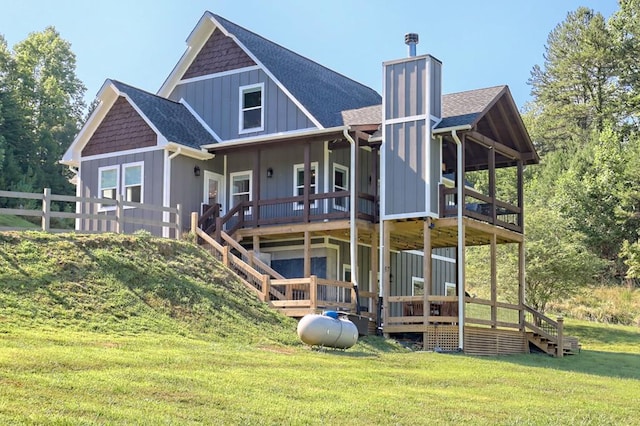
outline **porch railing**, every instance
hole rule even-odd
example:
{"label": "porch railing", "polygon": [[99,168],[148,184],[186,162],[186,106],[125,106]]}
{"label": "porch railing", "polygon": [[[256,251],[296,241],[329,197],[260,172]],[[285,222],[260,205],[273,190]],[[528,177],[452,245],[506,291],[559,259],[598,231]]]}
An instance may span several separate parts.
{"label": "porch railing", "polygon": [[[214,216],[219,211],[214,208],[210,208],[205,211],[199,220],[199,227],[219,240],[219,231],[225,229],[227,233],[231,235],[239,229],[249,226],[253,227],[282,224],[305,223],[316,221],[350,219],[350,194],[347,190],[329,193],[313,194],[308,195],[308,202],[305,202],[305,196],[301,196],[243,202],[236,205],[223,216]],[[357,200],[358,218],[374,223],[378,221],[379,214],[376,199],[373,195],[360,193]]]}
{"label": "porch railing", "polygon": [[[355,293],[351,283],[324,279],[313,276],[302,278],[287,279],[253,255],[252,251],[246,250],[225,232],[220,232],[221,238],[226,245],[219,243],[197,226],[197,213],[192,213],[192,231],[204,242],[204,246],[220,261],[238,276],[248,288],[257,294],[260,299],[281,310],[285,313],[292,311],[296,314],[313,312],[325,309],[356,312]],[[360,291],[360,298],[366,305],[373,306],[376,294],[372,292]],[[372,313],[363,312],[363,316],[373,317]]]}
{"label": "porch railing", "polygon": [[[463,215],[469,217],[521,233],[523,231],[522,214],[522,208],[490,197],[468,188],[464,188],[464,204]],[[449,188],[440,184],[440,217],[453,217],[457,216],[457,204],[458,192],[457,188]]]}

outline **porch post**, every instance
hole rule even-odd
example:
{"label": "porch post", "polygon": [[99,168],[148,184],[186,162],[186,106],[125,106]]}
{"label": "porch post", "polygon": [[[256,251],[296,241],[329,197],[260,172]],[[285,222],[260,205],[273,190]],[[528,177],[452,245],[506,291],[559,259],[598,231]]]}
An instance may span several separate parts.
{"label": "porch post", "polygon": [[[383,226],[383,266],[384,268],[382,276],[382,283],[384,295],[383,300],[382,319],[382,323],[386,325],[388,323],[389,311],[389,302],[391,281],[390,278],[390,235],[392,226],[392,222],[388,221]],[[389,337],[388,333],[384,333],[385,337]]]}
{"label": "porch post", "polygon": [[259,219],[260,214],[259,209],[258,202],[260,198],[260,158],[260,149],[256,149],[254,157],[253,174],[253,181],[252,208],[253,212],[252,212],[254,227],[257,227]]}
{"label": "porch post", "polygon": [[351,164],[350,173],[350,190],[351,188],[350,200],[350,256],[351,278],[352,288],[355,292],[356,313],[360,315],[360,304],[358,298],[359,293],[358,290],[359,279],[358,268],[358,232],[357,225],[358,203],[358,183],[357,174],[359,161],[359,146],[358,148],[359,138],[356,132],[354,141],[350,141]]}
{"label": "porch post", "polygon": [[491,208],[490,212],[491,218],[491,223],[495,225],[497,217],[496,210],[496,180],[495,157],[495,149],[490,146],[488,154],[488,161],[489,183],[489,196],[491,200]]}
{"label": "porch post", "polygon": [[432,280],[432,259],[431,255],[432,251],[431,234],[431,228],[432,220],[429,216],[423,223],[423,276],[424,282],[423,305],[424,324],[428,324],[428,318],[430,314],[430,306],[429,297],[431,292]]}
{"label": "porch post", "polygon": [[518,291],[519,313],[519,319],[520,329],[523,333],[525,329],[524,322],[525,318],[524,316],[525,292],[525,246],[523,241],[518,244]]}
{"label": "porch post", "polygon": [[497,309],[496,305],[497,301],[497,237],[495,233],[491,234],[490,251],[490,266],[491,304],[491,327],[496,329],[497,313]]}
{"label": "porch post", "polygon": [[378,283],[378,275],[379,271],[378,258],[378,234],[374,231],[371,236],[371,249],[370,253],[371,273],[371,281],[369,287],[369,291],[374,295],[370,298],[371,302],[369,306],[371,310],[370,313],[374,313],[374,314],[378,312],[378,298],[377,296],[379,292]]}
{"label": "porch post", "polygon": [[465,227],[463,215],[465,204],[465,199],[464,195],[465,189],[465,150],[466,134],[463,134],[460,143],[457,144],[457,172],[456,176],[457,184],[457,230],[457,272],[458,306],[459,348],[464,350],[464,330],[465,308],[465,234]]}
{"label": "porch post", "polygon": [[523,161],[518,159],[517,166],[517,206],[522,210],[519,216],[518,225],[522,227],[523,234],[524,232],[524,204],[523,181]]}
{"label": "porch post", "polygon": [[304,277],[306,278],[310,277],[311,273],[311,249],[310,232],[305,230],[304,235]]}
{"label": "porch post", "polygon": [[306,142],[304,146],[304,182],[303,201],[304,205],[303,210],[303,220],[306,224],[309,222],[310,212],[310,202],[309,195],[310,197],[311,177],[310,142]]}
{"label": "porch post", "polygon": [[373,213],[374,223],[378,222],[379,217],[378,200],[379,195],[378,190],[378,179],[379,157],[379,148],[375,145],[372,149],[372,162],[373,160],[372,168],[371,185],[373,186],[372,191],[374,196],[373,207]]}

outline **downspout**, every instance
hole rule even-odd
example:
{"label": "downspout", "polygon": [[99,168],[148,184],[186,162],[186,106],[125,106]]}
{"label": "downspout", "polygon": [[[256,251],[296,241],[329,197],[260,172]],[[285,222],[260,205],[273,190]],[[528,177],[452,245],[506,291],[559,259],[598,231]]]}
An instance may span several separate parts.
{"label": "downspout", "polygon": [[[181,154],[183,148],[178,147],[176,151],[172,154],[165,157],[164,170],[164,179],[163,202],[163,207],[170,207],[170,186],[171,178],[170,180],[171,168],[171,160]],[[163,237],[168,238],[169,236],[169,228],[165,226],[163,229]],[[169,212],[163,212],[163,222],[169,222]],[[164,151],[167,153],[169,151]]]}
{"label": "downspout", "polygon": [[457,130],[453,129],[451,135],[457,146],[457,166],[456,183],[458,190],[457,197],[457,232],[458,236],[457,243],[457,256],[458,288],[459,344],[460,349],[464,349],[464,316],[465,298],[464,285],[465,281],[464,270],[464,255],[463,251],[464,239],[463,214],[464,200],[463,160],[462,143],[457,134]]}
{"label": "downspout", "polygon": [[356,261],[357,251],[357,227],[356,223],[357,215],[357,189],[355,184],[356,180],[356,156],[358,147],[355,141],[349,133],[346,127],[343,131],[343,135],[350,144],[350,184],[351,188],[350,199],[350,254],[351,282],[355,291],[356,301],[356,312],[359,316],[361,309],[359,300],[358,281],[358,266]]}

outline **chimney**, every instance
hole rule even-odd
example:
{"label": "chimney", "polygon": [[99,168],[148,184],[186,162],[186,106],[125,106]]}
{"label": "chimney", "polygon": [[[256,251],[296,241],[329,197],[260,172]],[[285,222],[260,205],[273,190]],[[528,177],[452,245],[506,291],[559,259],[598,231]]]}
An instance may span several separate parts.
{"label": "chimney", "polygon": [[415,57],[416,55],[416,45],[417,45],[419,41],[419,37],[417,33],[408,33],[406,34],[405,35],[405,43],[408,47],[408,56],[411,57]]}

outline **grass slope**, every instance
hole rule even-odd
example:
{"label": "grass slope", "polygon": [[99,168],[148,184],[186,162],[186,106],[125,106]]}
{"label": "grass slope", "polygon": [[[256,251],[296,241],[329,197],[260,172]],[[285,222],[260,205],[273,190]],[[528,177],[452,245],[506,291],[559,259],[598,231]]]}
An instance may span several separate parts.
{"label": "grass slope", "polygon": [[23,218],[18,216],[8,215],[0,215],[0,227],[19,228],[37,228],[37,225]]}
{"label": "grass slope", "polygon": [[479,358],[467,356],[407,351],[376,338],[362,340],[349,351],[313,351],[299,344],[295,336],[295,323],[268,310],[209,257],[188,243],[159,240],[143,236],[56,236],[30,233],[0,235],[0,424],[176,424],[508,424],[640,424],[637,409],[640,402],[640,333],[638,328],[567,320],[567,334],[579,336],[584,349],[580,355],[560,359],[539,355]]}
{"label": "grass slope", "polygon": [[296,341],[291,331],[295,329],[295,323],[271,310],[261,303],[231,274],[205,252],[190,243],[156,238],[145,235],[55,235],[36,232],[0,234],[0,307],[0,328],[16,325],[74,329],[110,333],[137,333],[148,332],[197,336],[203,334],[212,339],[231,337],[236,341],[252,342],[261,340],[288,345]]}

